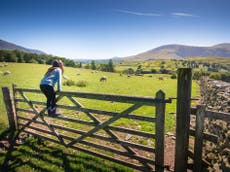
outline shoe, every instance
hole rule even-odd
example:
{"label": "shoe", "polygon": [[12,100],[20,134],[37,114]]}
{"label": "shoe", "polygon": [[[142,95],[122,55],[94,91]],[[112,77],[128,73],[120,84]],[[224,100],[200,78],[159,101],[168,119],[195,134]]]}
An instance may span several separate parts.
{"label": "shoe", "polygon": [[48,111],[49,116],[56,117],[60,115],[61,115],[61,113],[57,111],[56,107],[52,108]]}

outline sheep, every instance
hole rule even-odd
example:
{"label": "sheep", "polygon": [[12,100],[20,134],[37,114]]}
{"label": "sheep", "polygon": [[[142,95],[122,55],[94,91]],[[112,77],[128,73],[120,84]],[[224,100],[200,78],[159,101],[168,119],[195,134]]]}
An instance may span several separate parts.
{"label": "sheep", "polygon": [[66,80],[70,79],[69,78],[69,77],[65,75],[62,77]]}
{"label": "sheep", "polygon": [[107,81],[107,77],[106,76],[102,76],[100,79],[100,82]]}
{"label": "sheep", "polygon": [[77,72],[77,75],[80,75],[80,72]]}
{"label": "sheep", "polygon": [[10,71],[6,71],[2,74],[4,75],[8,75],[12,73]]}
{"label": "sheep", "polygon": [[157,79],[162,80],[163,80],[163,77],[160,77]]}

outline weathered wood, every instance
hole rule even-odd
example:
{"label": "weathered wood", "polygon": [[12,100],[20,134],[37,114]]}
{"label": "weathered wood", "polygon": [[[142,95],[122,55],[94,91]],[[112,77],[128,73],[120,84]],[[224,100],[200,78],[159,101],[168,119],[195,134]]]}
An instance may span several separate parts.
{"label": "weathered wood", "polygon": [[[147,151],[154,153],[155,151],[156,150],[152,147],[147,146],[134,143],[126,141],[120,140],[116,140],[112,138],[103,136],[103,135],[96,134],[92,134],[90,137],[101,140],[106,141],[113,143],[118,143],[135,148],[142,150]],[[80,130],[79,130],[62,126],[55,124],[50,124],[53,128],[58,129],[59,129],[70,132],[82,135],[88,132]],[[19,119],[27,121],[31,121],[29,120],[31,119],[23,117],[19,116]],[[37,124],[46,125],[43,122],[39,121],[32,121]],[[18,126],[25,126],[25,124],[20,122],[19,122]],[[28,126],[29,129],[32,126]],[[62,135],[61,133],[60,135]]]}
{"label": "weathered wood", "polygon": [[[213,119],[216,119],[226,121],[230,121],[230,113],[223,112],[219,112],[208,110],[206,110],[205,117]],[[196,115],[197,109],[195,108],[191,108],[191,113],[192,115]]]}
{"label": "weathered wood", "polygon": [[[98,119],[91,113],[87,111],[85,113],[89,118],[93,120],[96,125],[101,123],[102,122]],[[107,128],[104,128],[104,131],[111,137],[116,140],[120,140],[119,137]],[[72,97],[68,97],[70,101],[76,105],[77,107],[84,108],[84,106],[73,98]],[[131,148],[127,147],[129,146],[123,145],[122,144],[120,145],[130,153],[133,154],[135,154],[135,150],[134,152]]]}
{"label": "weathered wood", "polygon": [[55,136],[51,131],[47,130],[37,127],[30,125],[31,126],[27,126],[24,124],[19,122],[18,124],[19,128],[21,126],[31,129],[35,130],[37,133],[37,131],[40,132]]}
{"label": "weathered wood", "polygon": [[143,157],[139,155],[134,154],[134,155],[129,154],[131,153],[121,151],[116,149],[114,149],[110,147],[108,147],[94,143],[86,141],[81,141],[78,143],[80,143],[84,145],[90,146],[101,150],[107,151],[120,155],[124,156],[137,160],[141,161],[143,162],[141,163],[146,162],[150,163],[155,164],[155,163],[156,162],[151,159]]}
{"label": "weathered wood", "polygon": [[[202,165],[206,167],[212,166],[211,165],[207,160],[206,162],[203,158],[202,161]],[[188,150],[188,157],[189,157],[194,160],[194,153],[190,150]],[[193,163],[193,165],[194,165],[194,164]]]}
{"label": "weathered wood", "polygon": [[[142,163],[146,162],[150,163],[155,164],[155,161],[151,160],[153,159],[146,158],[142,156],[138,155],[132,155],[126,152],[124,152],[120,150],[111,148],[112,147],[106,147],[108,146],[101,145],[87,141],[81,141],[78,143],[85,145],[95,148],[105,151],[111,152],[116,154],[124,156],[135,159],[141,162],[142,160]],[[53,132],[47,131],[40,128],[35,127],[31,126],[27,127],[31,129],[32,129],[36,131],[36,130],[41,132],[44,133],[54,136],[55,136]],[[74,140],[74,138],[69,136],[63,135],[59,135],[65,139],[70,140]],[[40,136],[45,136],[38,133],[35,133]],[[58,143],[62,144],[61,142]],[[32,130],[31,132],[33,132]]]}
{"label": "weathered wood", "polygon": [[[97,125],[93,122],[86,121],[82,120],[78,120],[76,119],[70,118],[59,116],[55,117],[49,116],[49,118],[53,118],[65,121],[74,122],[80,124],[82,124],[91,126],[95,126]],[[21,108],[17,108],[16,110],[21,112],[25,112],[33,114],[37,114],[33,111]]]}
{"label": "weathered wood", "polygon": [[[134,169],[142,171],[146,171],[146,168],[143,166],[142,166],[135,164],[131,163],[118,159],[114,158],[104,154],[93,151],[85,148],[73,146],[70,147],[70,148],[90,154],[104,159],[118,163]],[[41,135],[38,134],[27,130],[24,131],[24,132],[46,140],[59,144],[63,145],[57,140],[55,140],[51,138]]]}
{"label": "weathered wood", "polygon": [[[133,104],[138,102],[139,104],[143,103],[146,105],[154,106],[153,105],[153,103],[159,103],[163,100],[152,98],[153,97],[148,97],[130,96],[124,95],[106,94],[100,93],[82,92],[77,92],[63,91],[60,93],[56,93],[58,94],[69,97],[69,96],[74,97],[91,99],[104,100],[120,102],[127,103],[131,103]],[[36,89],[29,89],[21,88],[17,88],[17,92],[18,91],[28,92],[41,93],[41,91]],[[164,101],[165,103],[169,103],[172,102],[168,99],[165,99]]]}
{"label": "weathered wood", "polygon": [[[98,123],[102,122],[96,118],[93,114],[87,111],[85,113],[90,119],[94,121],[94,123],[98,124]],[[72,97],[68,97],[69,100],[76,105],[76,107],[84,109],[84,107],[81,103],[77,101],[73,98]]]}
{"label": "weathered wood", "polygon": [[[101,114],[109,116],[115,116],[119,114],[120,113],[108,111],[102,110],[93,109],[89,108],[85,108],[73,106],[61,105],[60,104],[56,106],[59,108],[71,110],[75,110],[81,112],[85,112],[86,114],[86,112],[98,114]],[[156,120],[156,119],[152,117],[142,116],[134,114],[130,114],[127,116],[121,117],[123,118],[139,120],[144,121],[151,122],[155,122]],[[42,102],[35,101],[31,101],[31,103],[38,105],[46,105],[46,103]],[[25,100],[21,99],[16,99],[18,103],[19,102],[26,102]],[[20,109],[22,109],[21,107]]]}
{"label": "weathered wood", "polygon": [[[115,112],[111,112],[107,111],[94,109],[86,108],[80,108],[79,111],[84,112],[88,112],[92,113],[101,114],[109,116],[115,116],[119,114],[120,113]],[[133,114],[129,114],[128,116],[125,116],[121,118],[133,119],[138,120],[151,122],[155,122],[156,120],[155,118],[144,116],[137,115]]]}
{"label": "weathered wood", "polygon": [[191,115],[196,115],[197,111],[197,108],[191,107],[190,109],[191,111]]}
{"label": "weathered wood", "polygon": [[[140,131],[132,129],[124,128],[122,127],[110,126],[105,127],[108,128],[108,129],[120,132],[128,133],[129,134],[133,134],[139,136],[153,138],[155,139],[156,135],[155,137],[155,134],[154,134],[147,132]],[[35,122],[33,123],[38,123],[43,124],[42,122],[38,121],[32,119],[32,120],[28,118],[20,116],[18,116],[18,119],[26,120],[30,122],[30,123]],[[51,124],[49,125],[53,125],[55,124]]]}
{"label": "weathered wood", "polygon": [[126,133],[131,134],[132,134],[145,137],[156,138],[156,135],[148,132],[145,132],[132,129],[125,128],[121,127],[113,126],[108,126],[106,127],[112,130]]}
{"label": "weathered wood", "polygon": [[[16,111],[17,106],[17,102],[15,101],[16,97],[16,91],[17,85],[16,84],[12,84],[13,95],[13,99],[15,110],[15,119],[16,123],[18,123],[17,114],[17,109]],[[18,129],[18,128],[17,127],[17,129]]]}
{"label": "weathered wood", "polygon": [[206,110],[205,115],[205,117],[216,119],[222,120],[228,122],[230,122],[230,113],[218,112],[217,112]]}
{"label": "weathered wood", "polygon": [[[77,145],[77,143],[117,154],[123,156],[131,158],[141,162],[143,165],[136,169],[143,171],[149,171],[151,166],[155,165],[157,169],[164,169],[164,163],[155,163],[155,161],[141,156],[136,151],[136,149],[147,151],[152,153],[156,153],[156,149],[151,147],[146,146],[126,141],[118,137],[113,131],[117,131],[150,138],[156,138],[154,134],[131,129],[114,126],[109,125],[121,118],[134,119],[143,121],[156,122],[157,118],[136,115],[131,113],[135,110],[144,105],[151,106],[156,106],[156,112],[160,115],[162,111],[164,116],[164,111],[158,110],[164,107],[165,109],[165,103],[171,102],[171,100],[166,100],[160,96],[155,98],[147,97],[140,97],[121,95],[104,94],[77,92],[64,92],[58,93],[60,101],[63,97],[67,97],[75,106],[62,105],[58,104],[58,108],[68,109],[81,112],[87,114],[92,121],[83,121],[59,116],[54,119],[69,121],[88,125],[95,127],[87,131],[82,131],[77,129],[69,128],[55,124],[50,124],[43,118],[46,116],[45,109],[39,112],[37,110],[34,105],[36,104],[41,105],[47,105],[43,102],[28,100],[23,94],[23,92],[29,92],[40,93],[40,90],[30,89],[24,89],[16,88],[16,91],[20,93],[23,99],[16,98],[17,102],[23,102],[28,103],[32,110],[17,108],[18,111],[36,114],[31,120],[27,117],[19,116],[20,122],[20,126],[27,132],[32,132],[24,129],[27,128],[33,130],[38,137],[48,138],[41,133],[50,135],[48,139],[49,140],[59,139],[54,141],[56,143],[73,148],[81,151],[82,146]],[[121,113],[87,108],[80,104],[75,97],[80,98],[94,99],[108,101],[113,101],[134,104]],[[88,137],[94,138],[110,142],[111,144],[115,143],[120,144],[121,148],[123,147],[125,151],[121,151],[110,147],[85,140]],[[102,123],[94,114],[100,114],[113,117]],[[96,156],[109,159],[112,157],[96,152]],[[164,138],[160,138],[158,145],[160,151],[164,145],[159,143],[164,142]],[[100,130],[106,130],[107,136],[95,133]],[[50,129],[46,131],[35,124],[42,124]],[[72,137],[70,132],[81,135],[76,138]],[[164,123],[162,132],[162,125],[160,133],[164,132]],[[158,152],[159,159],[164,160]],[[156,124],[156,129],[161,127]],[[38,121],[37,118],[39,118],[43,121]],[[162,122],[162,118],[157,120]],[[36,130],[37,131],[41,132],[37,135]],[[87,149],[84,151],[93,151]],[[160,154],[164,156],[164,148],[163,150],[163,154]],[[55,132],[56,128],[59,133]],[[116,161],[113,157],[112,161]],[[119,163],[123,163],[119,159]],[[54,135],[58,138],[53,138]],[[136,148],[133,150],[129,148]]]}
{"label": "weathered wood", "polygon": [[[210,133],[203,133],[203,139],[211,142],[216,143],[214,144],[218,143],[218,136],[215,135]],[[189,135],[196,137],[195,136],[195,130],[191,129],[189,131]]]}
{"label": "weathered wood", "polygon": [[191,68],[180,68],[178,71],[177,93],[177,104],[176,125],[176,135],[175,162],[175,166],[174,171],[178,172],[182,172],[186,171],[187,167],[188,153],[187,154],[188,149],[189,137],[190,114],[191,93],[191,89],[192,79],[191,81],[192,72]]}
{"label": "weathered wood", "polygon": [[16,112],[15,107],[14,100],[10,92],[10,89],[7,87],[2,87],[2,92],[4,100],[6,110],[9,124],[10,131],[11,130],[13,131],[17,129],[17,123]]}
{"label": "weathered wood", "polygon": [[[62,142],[64,146],[65,144],[63,140],[59,135],[47,122],[43,117],[43,115],[41,115],[41,112],[44,113],[45,109],[45,107],[40,113],[39,113],[33,105],[23,93],[24,92],[20,91],[19,92],[23,98],[27,101],[28,104],[33,110],[36,114],[34,117],[34,121],[35,119],[36,121],[37,117],[41,117],[40,118],[46,125],[55,135],[60,141],[61,142]],[[29,123],[28,124],[29,126]]]}
{"label": "weathered wood", "polygon": [[[156,114],[156,137],[155,144],[156,154],[155,158],[156,164],[156,171],[163,172],[164,170],[164,135],[165,111],[165,103],[156,103],[156,110],[155,108]],[[165,99],[165,95],[163,91],[162,92],[161,90],[156,93],[156,98],[164,100]]]}
{"label": "weathered wood", "polygon": [[86,134],[81,136],[70,143],[69,142],[68,146],[72,146],[73,145],[81,140],[82,140],[88,136],[96,132],[101,129],[102,129],[112,123],[119,119],[121,117],[127,115],[133,111],[139,108],[140,107],[142,106],[139,104],[135,104],[133,105],[127,109],[122,112],[118,115],[100,124],[96,127],[87,132]]}
{"label": "weathered wood", "polygon": [[[41,102],[32,100],[29,101],[33,104],[39,105],[43,105],[46,106],[46,103],[45,102]],[[16,102],[22,102],[27,103],[27,101],[21,98],[16,98],[16,100],[15,98]]]}
{"label": "weathered wood", "polygon": [[198,106],[197,107],[196,124],[195,142],[194,149],[194,166],[193,170],[194,172],[198,172],[202,171],[202,157],[203,139],[204,122],[205,110],[205,105],[200,105]]}

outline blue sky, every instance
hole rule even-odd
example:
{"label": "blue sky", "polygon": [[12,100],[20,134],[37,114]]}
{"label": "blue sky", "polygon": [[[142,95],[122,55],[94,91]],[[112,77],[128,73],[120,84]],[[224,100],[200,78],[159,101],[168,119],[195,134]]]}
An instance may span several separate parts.
{"label": "blue sky", "polygon": [[0,7],[0,39],[15,43],[25,47],[42,50],[50,54],[61,56],[68,58],[110,58],[116,56],[122,57],[136,54],[166,44],[179,44],[203,46],[209,46],[221,43],[230,42],[230,1],[228,0],[129,0],[1,0]]}

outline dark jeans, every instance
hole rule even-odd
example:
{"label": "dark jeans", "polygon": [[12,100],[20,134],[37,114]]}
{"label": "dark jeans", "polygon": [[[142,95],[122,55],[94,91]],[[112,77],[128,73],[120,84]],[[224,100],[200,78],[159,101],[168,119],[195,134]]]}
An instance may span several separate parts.
{"label": "dark jeans", "polygon": [[40,88],[42,92],[43,92],[47,99],[47,109],[52,108],[54,108],[56,106],[55,93],[54,88],[52,86],[46,85],[40,85]]}

